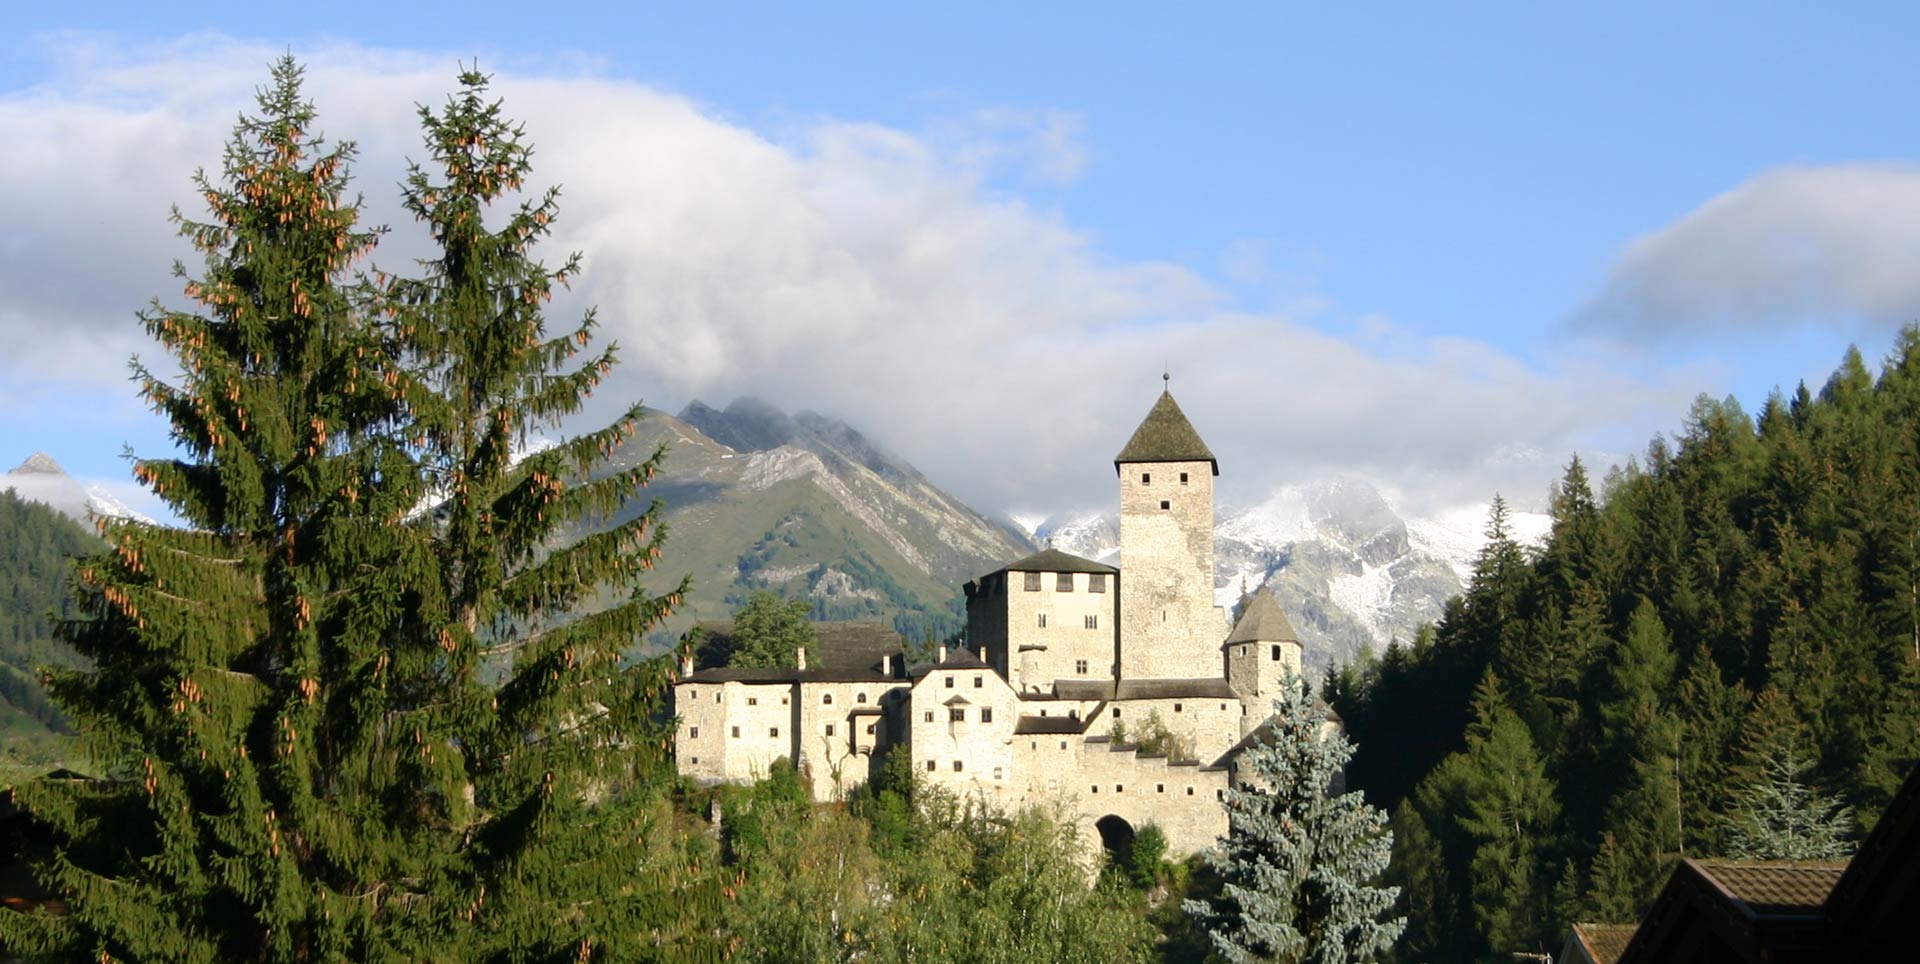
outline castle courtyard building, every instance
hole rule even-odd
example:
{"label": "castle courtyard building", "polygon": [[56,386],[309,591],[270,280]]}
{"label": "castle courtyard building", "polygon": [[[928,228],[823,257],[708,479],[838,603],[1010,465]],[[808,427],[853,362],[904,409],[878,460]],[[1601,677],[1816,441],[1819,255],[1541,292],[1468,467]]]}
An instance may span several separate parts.
{"label": "castle courtyard building", "polygon": [[818,800],[843,795],[868,778],[888,753],[905,753],[919,778],[985,804],[1010,809],[1030,805],[1060,805],[1076,816],[1084,833],[1113,845],[1149,822],[1160,827],[1175,855],[1204,851],[1228,830],[1223,793],[1235,779],[1235,761],[1270,714],[1281,680],[1301,672],[1300,640],[1267,593],[1247,597],[1235,623],[1214,602],[1214,484],[1219,464],[1170,394],[1164,391],[1115,459],[1121,502],[1119,567],[1047,548],[966,583],[966,644],[923,665],[905,668],[902,653],[833,646],[826,665],[773,670],[686,667],[674,690],[680,729],[675,753],[681,773],[703,782],[748,782],[784,755],[805,773]]}

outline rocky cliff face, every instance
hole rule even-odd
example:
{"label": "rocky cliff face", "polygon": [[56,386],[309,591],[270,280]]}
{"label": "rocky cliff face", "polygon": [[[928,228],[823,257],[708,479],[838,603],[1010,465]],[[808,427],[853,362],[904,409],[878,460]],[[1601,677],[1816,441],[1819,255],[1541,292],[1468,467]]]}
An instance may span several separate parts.
{"label": "rocky cliff face", "polygon": [[[963,625],[959,587],[963,582],[1031,552],[1034,547],[1023,533],[974,511],[842,422],[810,412],[790,415],[748,398],[720,410],[696,401],[675,416],[649,411],[636,437],[615,451],[605,472],[636,463],[664,443],[668,453],[660,474],[640,498],[663,498],[670,535],[656,570],[661,587],[685,572],[693,575],[694,589],[668,634],[697,619],[727,617],[748,591],[763,588],[814,601],[816,619],[889,619],[912,637],[953,632]],[[640,510],[644,501],[606,521],[618,521]]]}

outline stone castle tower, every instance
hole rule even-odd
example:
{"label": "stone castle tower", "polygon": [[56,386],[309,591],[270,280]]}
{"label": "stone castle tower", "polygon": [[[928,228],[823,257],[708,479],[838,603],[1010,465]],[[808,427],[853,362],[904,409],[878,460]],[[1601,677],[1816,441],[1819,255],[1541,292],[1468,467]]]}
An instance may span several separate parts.
{"label": "stone castle tower", "polygon": [[[1244,609],[1222,648],[1229,684],[1245,703],[1257,709],[1269,706],[1276,697],[1283,680],[1302,673],[1302,646],[1297,634],[1270,593],[1263,591],[1243,596]],[[1243,728],[1250,731],[1265,717],[1256,712],[1246,715]]]}
{"label": "stone castle tower", "polygon": [[1214,604],[1214,479],[1218,474],[1217,461],[1168,392],[1164,392],[1114,461],[1121,487],[1120,559],[1126,582],[1120,595],[1120,638],[1119,679],[1219,677],[1222,670],[1219,640],[1226,627],[1224,612]]}

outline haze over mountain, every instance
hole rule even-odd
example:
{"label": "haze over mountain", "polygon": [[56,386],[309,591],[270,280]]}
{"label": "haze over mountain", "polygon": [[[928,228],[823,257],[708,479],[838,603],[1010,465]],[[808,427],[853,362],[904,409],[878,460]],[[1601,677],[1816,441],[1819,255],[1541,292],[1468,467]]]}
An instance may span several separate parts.
{"label": "haze over mountain", "polygon": [[21,498],[47,505],[69,518],[82,523],[89,523],[91,515],[135,518],[150,521],[101,488],[84,486],[74,479],[49,455],[43,452],[31,455],[21,464],[0,477],[0,489],[10,489]]}

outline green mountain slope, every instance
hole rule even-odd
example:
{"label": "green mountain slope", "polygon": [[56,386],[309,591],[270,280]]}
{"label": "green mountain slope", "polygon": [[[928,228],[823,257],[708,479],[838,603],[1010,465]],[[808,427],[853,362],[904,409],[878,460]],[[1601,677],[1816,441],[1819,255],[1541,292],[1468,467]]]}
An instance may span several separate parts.
{"label": "green mountain slope", "polygon": [[69,612],[69,572],[72,558],[99,550],[100,543],[76,523],[41,502],[28,501],[7,490],[0,490],[0,749],[9,765],[47,763],[64,751],[64,720],[38,683],[38,667],[45,665],[72,665],[79,659],[69,647],[53,638],[54,621]]}
{"label": "green mountain slope", "polygon": [[[720,411],[696,402],[677,417],[650,411],[635,437],[613,453],[603,471],[610,472],[644,458],[663,442],[669,450],[662,472],[641,496],[664,499],[669,537],[657,569],[663,582],[690,572],[695,588],[673,621],[649,642],[662,646],[697,619],[727,617],[751,589],[765,588],[813,603],[815,619],[887,619],[912,638],[949,635],[963,624],[959,584],[1032,551],[1032,545],[1011,526],[991,521],[935,487],[909,465],[883,452],[846,425],[808,412],[792,417],[747,399]],[[580,535],[623,520],[618,516],[582,530]]]}

